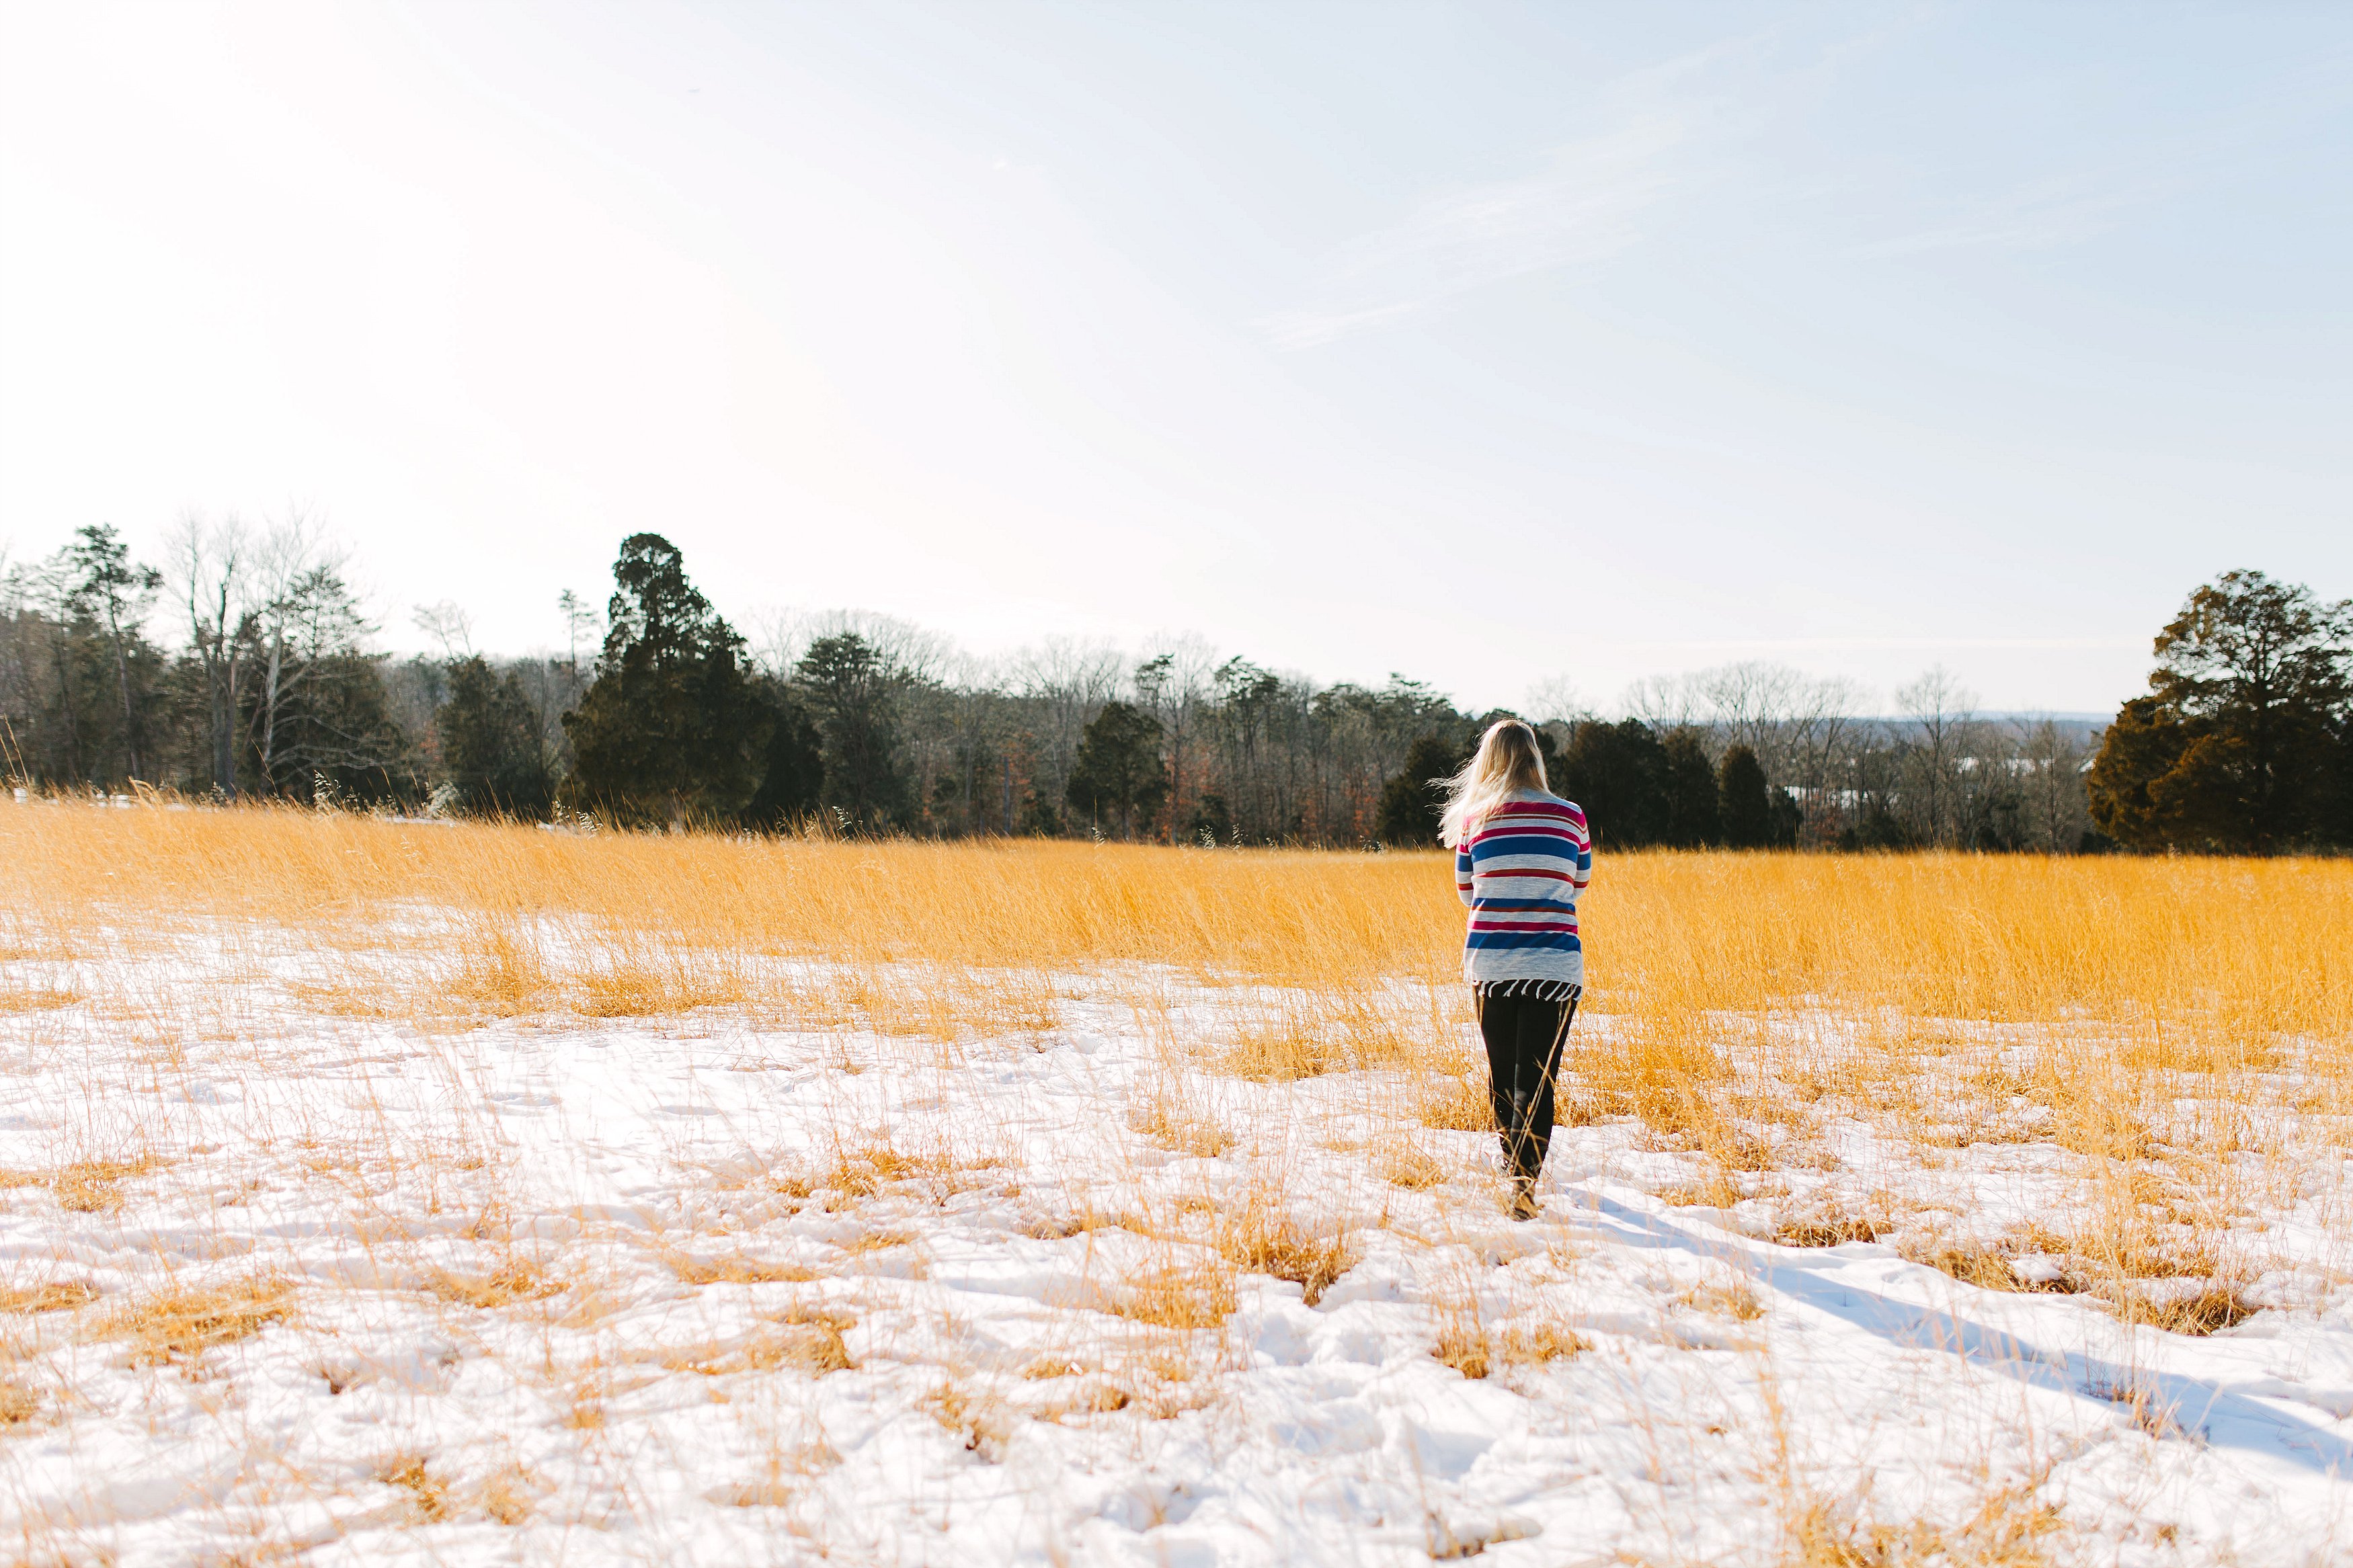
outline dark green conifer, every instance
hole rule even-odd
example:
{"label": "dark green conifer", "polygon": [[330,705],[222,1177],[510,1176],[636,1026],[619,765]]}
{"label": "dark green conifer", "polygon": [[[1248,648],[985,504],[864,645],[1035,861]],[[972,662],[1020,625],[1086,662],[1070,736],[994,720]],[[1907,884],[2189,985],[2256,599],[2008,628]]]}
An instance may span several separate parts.
{"label": "dark green conifer", "polygon": [[554,798],[553,777],[529,698],[517,676],[511,671],[502,679],[477,654],[452,663],[447,673],[447,699],[433,721],[440,740],[443,770],[458,793],[458,809],[471,815],[501,814],[529,819],[543,818]]}
{"label": "dark green conifer", "polygon": [[1563,756],[1556,792],[1579,804],[1586,815],[1597,846],[1628,849],[1662,842],[1668,830],[1665,785],[1666,762],[1664,746],[1645,723],[1630,718],[1613,724],[1592,719],[1578,724]]}
{"label": "dark green conifer", "polygon": [[795,679],[821,739],[824,761],[821,802],[853,826],[867,829],[900,826],[910,811],[912,790],[899,754],[897,679],[880,650],[856,633],[843,633],[813,641],[796,668]]}
{"label": "dark green conifer", "polygon": [[1444,801],[1441,781],[1458,772],[1468,759],[1468,752],[1457,739],[1445,734],[1428,734],[1411,742],[1400,770],[1387,781],[1377,803],[1375,832],[1381,843],[1399,848],[1421,848],[1436,847]]}
{"label": "dark green conifer", "polygon": [[608,604],[608,628],[594,683],[564,723],[575,754],[568,795],[578,806],[631,824],[733,821],[763,783],[774,717],[744,670],[742,639],[686,577],[680,551],[658,534],[641,533],[626,540],[615,566],[616,590]]}
{"label": "dark green conifer", "polygon": [[1720,811],[1724,842],[1733,848],[1761,848],[1774,842],[1777,826],[1774,804],[1763,767],[1752,749],[1743,743],[1731,747],[1725,756],[1720,777]]}
{"label": "dark green conifer", "polygon": [[1147,827],[1169,790],[1168,770],[1160,752],[1163,729],[1158,721],[1128,702],[1113,701],[1106,703],[1083,731],[1065,792],[1066,801],[1099,827],[1107,816],[1115,822],[1121,838],[1133,838],[1139,821]]}
{"label": "dark green conifer", "polygon": [[1662,843],[1677,847],[1694,848],[1709,847],[1722,841],[1718,778],[1695,732],[1678,726],[1660,742],[1659,762],[1663,822]]}

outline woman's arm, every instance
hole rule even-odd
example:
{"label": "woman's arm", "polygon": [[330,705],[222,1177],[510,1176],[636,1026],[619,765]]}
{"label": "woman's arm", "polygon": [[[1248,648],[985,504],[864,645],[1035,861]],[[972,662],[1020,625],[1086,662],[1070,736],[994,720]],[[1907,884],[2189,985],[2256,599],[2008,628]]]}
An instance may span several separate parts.
{"label": "woman's arm", "polygon": [[1590,826],[1579,809],[1577,818],[1579,837],[1572,877],[1569,900],[1573,908],[1590,883],[1593,865]]}
{"label": "woman's arm", "polygon": [[1459,898],[1465,906],[1474,906],[1473,882],[1474,868],[1467,839],[1455,850],[1455,881]]}

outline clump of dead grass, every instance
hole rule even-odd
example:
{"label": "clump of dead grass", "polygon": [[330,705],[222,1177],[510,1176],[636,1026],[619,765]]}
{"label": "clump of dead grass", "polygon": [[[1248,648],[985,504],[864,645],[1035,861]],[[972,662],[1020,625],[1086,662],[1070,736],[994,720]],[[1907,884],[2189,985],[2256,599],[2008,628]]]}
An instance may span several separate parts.
{"label": "clump of dead grass", "polygon": [[0,1379],[0,1427],[10,1427],[23,1425],[33,1420],[40,1412],[42,1401],[37,1391],[22,1384],[9,1380]]}
{"label": "clump of dead grass", "polygon": [[1399,1143],[1384,1152],[1380,1164],[1381,1175],[1390,1184],[1410,1191],[1423,1191],[1442,1184],[1450,1174],[1444,1164],[1426,1152],[1409,1143]]}
{"label": "clump of dead grass", "polygon": [[975,1184],[976,1173],[1001,1169],[1005,1162],[992,1155],[963,1159],[944,1147],[926,1152],[905,1152],[880,1137],[856,1149],[838,1146],[828,1168],[807,1179],[809,1192],[825,1194],[823,1207],[837,1212],[895,1188],[911,1186],[931,1203],[941,1203]]}
{"label": "clump of dead grass", "polygon": [[402,1490],[410,1521],[419,1523],[436,1523],[448,1517],[451,1510],[447,1479],[430,1471],[426,1454],[404,1452],[386,1458],[373,1468],[370,1479]]}
{"label": "clump of dead grass", "polygon": [[1488,1087],[1483,1078],[1475,1079],[1468,1071],[1435,1073],[1427,1080],[1419,1100],[1418,1116],[1421,1124],[1433,1130],[1482,1132],[1494,1131],[1493,1110]]}
{"label": "clump of dead grass", "polygon": [[1785,1217],[1776,1224],[1771,1239],[1782,1246],[1810,1248],[1829,1247],[1853,1242],[1874,1243],[1886,1228],[1879,1222],[1865,1216],[1834,1213]]}
{"label": "clump of dead grass", "polygon": [[1231,1276],[1219,1268],[1200,1266],[1163,1268],[1146,1272],[1113,1295],[1106,1306],[1113,1314],[1147,1325],[1182,1331],[1196,1331],[1221,1326],[1236,1309],[1237,1300]]}
{"label": "clump of dead grass", "polygon": [[698,1366],[695,1370],[765,1372],[786,1367],[818,1376],[855,1368],[856,1363],[848,1347],[845,1334],[856,1321],[845,1313],[795,1303],[777,1315],[767,1327],[747,1339],[730,1355],[721,1357],[707,1367]]}
{"label": "clump of dead grass", "polygon": [[92,1282],[80,1279],[45,1282],[34,1285],[0,1287],[0,1312],[34,1314],[79,1309],[97,1300],[100,1293]]}
{"label": "clump of dead grass", "polygon": [[1922,1519],[1889,1521],[1867,1512],[1860,1494],[1832,1497],[1806,1488],[1793,1488],[1782,1500],[1778,1560],[1782,1568],[2045,1568],[2051,1562],[2049,1541],[2063,1532],[2063,1518],[2030,1486],[2005,1488],[1983,1498],[1968,1514],[1951,1523]]}
{"label": "clump of dead grass", "polygon": [[1012,1412],[1003,1400],[985,1391],[971,1389],[953,1380],[942,1383],[924,1396],[922,1405],[940,1426],[960,1442],[962,1447],[985,1463],[997,1463],[1002,1459],[1013,1431]]}
{"label": "clump of dead grass", "polygon": [[195,1365],[210,1351],[253,1336],[272,1324],[290,1321],[295,1313],[291,1285],[276,1276],[259,1275],[207,1286],[170,1285],[118,1308],[99,1328],[102,1337],[129,1342],[133,1363]]}
{"label": "clump of dead grass", "polygon": [[1213,1117],[1198,1113],[1168,1096],[1155,1096],[1130,1120],[1131,1128],[1170,1152],[1205,1159],[1220,1157],[1232,1148],[1236,1141],[1231,1131]]}
{"label": "clump of dead grass", "polygon": [[2186,1292],[2158,1294],[2129,1289],[2120,1292],[2114,1303],[2117,1315],[2126,1321],[2148,1325],[2165,1331],[2192,1336],[2204,1336],[2232,1328],[2254,1316],[2262,1308],[2249,1297],[2245,1285],[2237,1281],[2215,1280]]}
{"label": "clump of dead grass", "polygon": [[166,1163],[149,1153],[126,1160],[94,1160],[75,1162],[47,1172],[0,1171],[0,1189],[39,1186],[50,1189],[60,1207],[69,1212],[94,1214],[111,1212],[124,1203],[120,1184],[159,1169]]}
{"label": "clump of dead grass", "polygon": [[763,1284],[808,1281],[818,1278],[814,1271],[803,1266],[762,1259],[740,1253],[719,1257],[703,1257],[671,1252],[663,1260],[681,1282],[699,1286],[716,1283]]}
{"label": "clump of dead grass", "polygon": [[1757,1294],[1752,1282],[1744,1276],[1704,1280],[1677,1294],[1677,1301],[1694,1310],[1743,1322],[1751,1321],[1763,1315],[1766,1309]]}
{"label": "clump of dead grass", "polygon": [[473,1501],[483,1516],[497,1523],[512,1527],[526,1523],[536,1510],[540,1500],[552,1489],[545,1479],[521,1464],[512,1462],[491,1470],[473,1489]]}
{"label": "clump of dead grass", "polygon": [[1305,1305],[1318,1305],[1324,1291],[1354,1265],[1358,1255],[1347,1236],[1341,1232],[1319,1233],[1301,1226],[1288,1214],[1275,1210],[1261,1194],[1228,1216],[1218,1238],[1219,1251],[1238,1268],[1299,1284]]}
{"label": "clump of dead grass", "polygon": [[1481,1380],[1509,1368],[1542,1365],[1578,1355],[1591,1349],[1591,1342],[1558,1317],[1542,1313],[1493,1329],[1481,1319],[1474,1300],[1468,1297],[1441,1305],[1432,1357],[1471,1380]]}
{"label": "clump of dead grass", "polygon": [[427,1271],[420,1284],[426,1292],[442,1302],[488,1310],[559,1295],[569,1287],[551,1276],[542,1263],[516,1255],[482,1272],[464,1272],[438,1268]]}
{"label": "clump of dead grass", "polygon": [[75,1005],[85,999],[85,993],[69,987],[24,984],[0,981],[0,1014],[59,1010]]}

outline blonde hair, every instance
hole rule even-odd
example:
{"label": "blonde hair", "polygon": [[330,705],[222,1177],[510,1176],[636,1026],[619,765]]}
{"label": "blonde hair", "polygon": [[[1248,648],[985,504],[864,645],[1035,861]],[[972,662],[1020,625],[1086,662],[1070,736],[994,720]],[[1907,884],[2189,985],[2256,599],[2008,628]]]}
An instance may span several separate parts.
{"label": "blonde hair", "polygon": [[1508,719],[1493,723],[1484,733],[1472,758],[1460,772],[1442,782],[1450,798],[1440,818],[1440,841],[1449,847],[1458,847],[1475,832],[1486,816],[1512,792],[1526,790],[1549,792],[1541,750],[1535,731],[1522,721]]}

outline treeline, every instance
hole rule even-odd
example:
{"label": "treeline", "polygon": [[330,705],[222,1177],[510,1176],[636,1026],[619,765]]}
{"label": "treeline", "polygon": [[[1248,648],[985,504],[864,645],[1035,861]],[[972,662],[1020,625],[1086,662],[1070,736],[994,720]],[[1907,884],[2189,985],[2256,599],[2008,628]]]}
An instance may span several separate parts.
{"label": "treeline", "polygon": [[[1183,643],[1134,660],[1108,648],[1054,643],[987,668],[902,622],[844,616],[765,630],[756,647],[697,591],[675,546],[649,533],[625,542],[602,617],[565,595],[565,654],[496,660],[473,650],[463,615],[446,604],[418,613],[442,651],[397,661],[375,651],[347,561],[301,523],[261,531],[191,521],[172,534],[162,568],[135,562],[111,529],[85,528],[63,552],[0,578],[0,767],[36,788],[121,790],[138,784],[216,797],[290,798],[444,815],[587,816],[626,826],[679,825],[933,836],[1073,836],[1203,844],[1427,845],[1435,828],[1434,779],[1458,767],[1493,713],[1469,713],[1417,680],[1324,686]],[[2094,735],[2080,724],[1987,721],[1936,671],[1900,690],[1898,716],[1863,717],[1857,689],[1770,665],[1744,664],[1637,687],[1614,722],[1549,702],[1537,721],[1557,788],[1584,804],[1604,844],[1862,848],[1926,846],[2055,851],[2154,842],[2136,820],[2094,814],[2084,783]],[[2180,708],[2184,755],[2212,720]]]}

